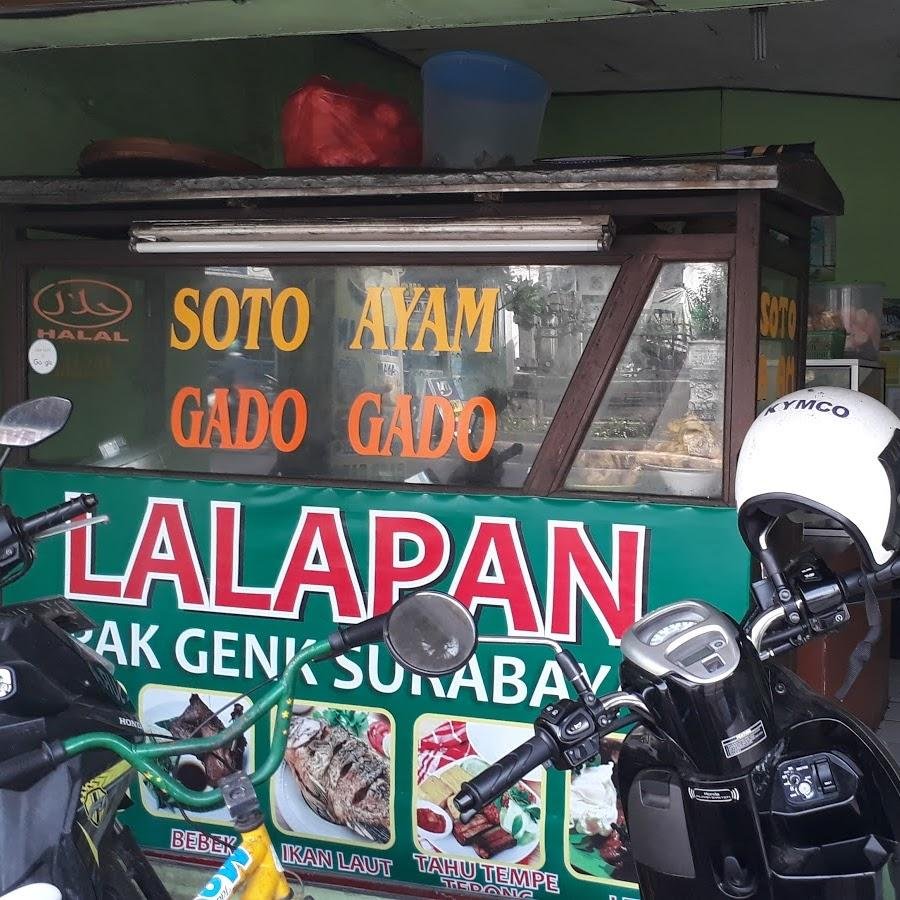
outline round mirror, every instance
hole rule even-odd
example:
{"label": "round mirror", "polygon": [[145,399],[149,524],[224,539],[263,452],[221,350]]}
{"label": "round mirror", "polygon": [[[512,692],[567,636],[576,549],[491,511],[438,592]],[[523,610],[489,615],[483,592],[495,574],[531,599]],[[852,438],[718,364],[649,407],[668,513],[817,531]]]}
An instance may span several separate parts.
{"label": "round mirror", "polygon": [[72,409],[71,401],[63,398],[50,396],[27,401],[11,408],[0,419],[0,445],[8,447],[28,447],[36,445],[60,431],[67,422]]}
{"label": "round mirror", "polygon": [[385,618],[384,640],[394,658],[405,668],[417,674],[429,677],[450,674],[465,665],[473,654],[477,645],[477,632],[473,616],[462,604],[449,595],[434,591],[424,591],[401,600]]}

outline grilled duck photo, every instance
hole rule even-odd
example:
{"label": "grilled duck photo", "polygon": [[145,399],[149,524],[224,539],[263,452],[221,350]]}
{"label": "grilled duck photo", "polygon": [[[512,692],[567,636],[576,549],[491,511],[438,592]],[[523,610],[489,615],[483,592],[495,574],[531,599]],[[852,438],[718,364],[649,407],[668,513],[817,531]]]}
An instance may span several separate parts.
{"label": "grilled duck photo", "polygon": [[320,719],[295,716],[291,722],[285,759],[308,806],[318,816],[335,824],[345,826],[370,841],[383,844],[390,841],[390,773],[386,759],[375,751],[370,744],[358,738],[345,727]]}
{"label": "grilled duck photo", "polygon": [[[175,739],[183,739],[214,736],[224,730],[225,726],[198,694],[190,694],[188,705],[179,717],[158,724],[168,730]],[[200,756],[209,783],[214,785],[223,777],[237,771],[243,767],[247,742],[242,734],[229,745],[214,752],[204,754]],[[235,704],[232,711],[232,719],[242,715],[243,707],[239,704]]]}

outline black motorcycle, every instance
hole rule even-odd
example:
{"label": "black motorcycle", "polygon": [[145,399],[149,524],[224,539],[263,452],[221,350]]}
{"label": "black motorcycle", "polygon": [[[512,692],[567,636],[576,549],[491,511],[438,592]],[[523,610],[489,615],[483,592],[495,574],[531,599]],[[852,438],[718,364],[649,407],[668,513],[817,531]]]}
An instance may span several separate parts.
{"label": "black motorcycle", "polygon": [[842,627],[849,619],[848,607],[888,588],[900,574],[900,560],[871,572],[838,577],[813,553],[782,569],[770,548],[762,556],[767,576],[753,586],[753,610],[740,625],[705,602],[684,599],[641,618],[622,638],[621,691],[596,697],[572,655],[562,649],[556,657],[578,697],[547,705],[535,722],[535,736],[465,785],[454,800],[465,821],[539,765],[574,770],[601,754],[606,736],[633,725],[618,753],[614,777],[627,828],[622,837],[630,852],[643,900],[881,900],[895,897],[897,844],[900,834],[900,770],[883,744],[859,720],[809,690],[792,672],[769,662],[772,657]]}
{"label": "black motorcycle", "polygon": [[[0,830],[3,836],[0,895],[26,883],[65,884],[80,899],[101,895],[116,900],[141,896],[153,900],[167,900],[168,895],[128,831],[115,820],[118,810],[128,804],[127,792],[134,771],[109,752],[97,751],[62,762],[40,779],[12,777],[0,792]],[[139,721],[109,662],[71,636],[91,628],[92,623],[64,598],[52,598],[0,608],[0,765],[8,765],[65,736],[102,728],[134,740],[143,740]],[[19,519],[8,506],[0,506],[0,588],[8,585],[26,573],[34,560],[36,542],[76,527],[89,527],[105,520],[101,517],[86,518],[98,503],[93,495],[83,495],[31,517]],[[66,399],[50,397],[29,401],[9,410],[0,420],[0,468],[14,449],[34,446],[63,429],[72,409]]]}

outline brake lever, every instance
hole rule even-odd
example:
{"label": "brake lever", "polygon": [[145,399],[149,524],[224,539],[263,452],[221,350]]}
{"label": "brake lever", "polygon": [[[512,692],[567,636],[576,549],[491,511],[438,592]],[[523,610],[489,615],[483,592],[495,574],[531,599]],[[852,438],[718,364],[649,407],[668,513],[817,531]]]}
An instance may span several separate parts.
{"label": "brake lever", "polygon": [[41,541],[45,539],[82,528],[93,527],[97,525],[108,523],[110,520],[108,515],[100,515],[81,519],[75,519],[40,533],[35,537],[35,541]]}

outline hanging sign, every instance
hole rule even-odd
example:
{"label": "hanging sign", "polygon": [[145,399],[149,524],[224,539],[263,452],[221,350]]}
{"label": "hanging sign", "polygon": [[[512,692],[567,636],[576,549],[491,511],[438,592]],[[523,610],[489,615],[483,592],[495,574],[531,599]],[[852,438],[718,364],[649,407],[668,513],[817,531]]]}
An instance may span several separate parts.
{"label": "hanging sign", "polygon": [[[385,880],[417,886],[418,896],[455,890],[496,897],[637,900],[634,871],[613,781],[622,735],[607,738],[599,758],[573,773],[534,770],[468,824],[461,823],[450,802],[462,783],[530,736],[540,708],[570,692],[550,648],[534,638],[557,640],[576,654],[596,692],[616,690],[620,637],[647,610],[687,596],[703,597],[739,617],[746,605],[749,561],[738,535],[734,510],[609,502],[352,490],[12,469],[4,474],[5,501],[23,513],[58,503],[73,492],[95,492],[114,525],[80,530],[41,545],[41,558],[28,576],[5,593],[7,602],[61,593],[76,601],[97,627],[80,637],[115,666],[146,731],[175,736],[208,719],[215,731],[254,703],[244,692],[278,673],[297,651],[345,624],[384,612],[410,591],[430,586],[450,592],[476,615],[481,636],[506,638],[506,643],[483,642],[464,670],[442,679],[422,678],[399,669],[383,646],[373,645],[300,670],[285,762],[259,792],[280,860],[288,868],[372,886]],[[223,811],[188,813],[190,821],[150,784],[142,783],[125,817],[143,846],[206,858],[225,856],[236,838]],[[200,791],[237,766],[252,770],[268,753],[270,720],[266,718],[216,756],[179,758],[173,765],[180,780]]]}

